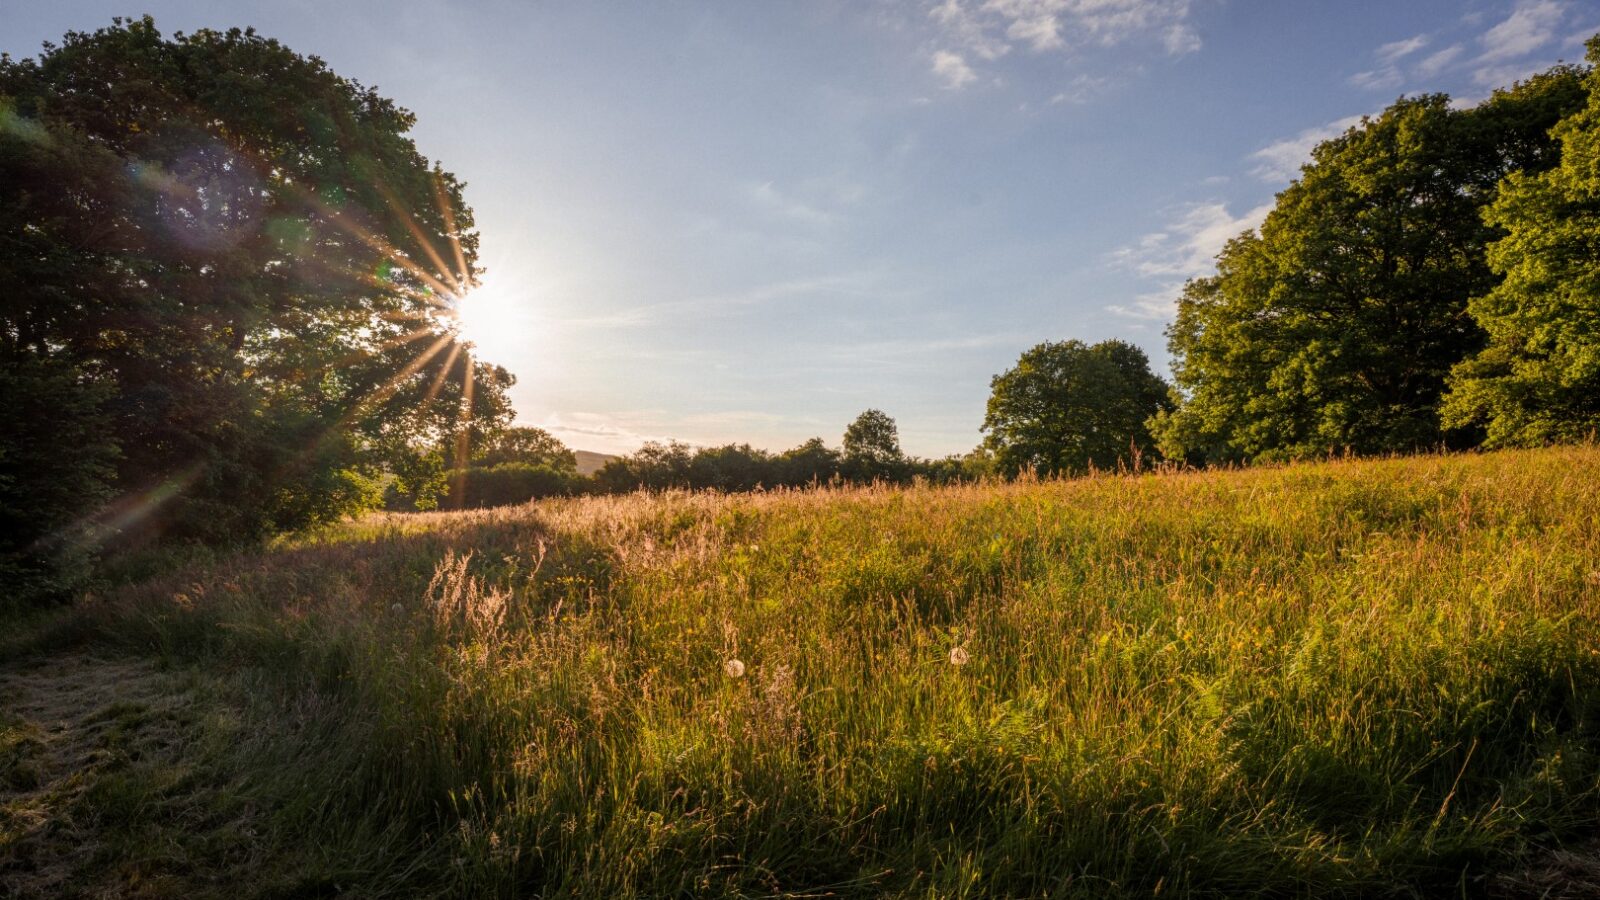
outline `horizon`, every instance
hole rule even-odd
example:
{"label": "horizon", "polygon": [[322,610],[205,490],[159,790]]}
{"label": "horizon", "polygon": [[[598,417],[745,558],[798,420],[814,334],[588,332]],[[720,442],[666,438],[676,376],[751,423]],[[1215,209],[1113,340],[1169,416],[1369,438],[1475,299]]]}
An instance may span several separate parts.
{"label": "horizon", "polygon": [[[1167,369],[1164,329],[1182,281],[1208,272],[1224,241],[1257,223],[1316,143],[1404,95],[1441,91],[1466,104],[1559,61],[1582,59],[1582,40],[1600,29],[1600,11],[1583,3],[1534,0],[1295,9],[1220,0],[1117,0],[1084,8],[1058,2],[822,4],[802,7],[661,5],[617,14],[598,6],[518,8],[508,4],[233,4],[225,11],[180,0],[144,4],[163,32],[247,26],[378,90],[419,117],[412,133],[421,152],[462,178],[482,236],[483,289],[469,300],[466,329],[482,357],[514,372],[518,423],[546,428],[576,450],[626,454],[646,440],[679,440],[698,446],[741,442],[777,452],[817,435],[832,443],[862,408],[882,408],[897,420],[906,452],[930,458],[968,451],[977,443],[990,379],[1041,341],[1126,339]],[[69,30],[96,30],[124,11],[103,2],[67,2],[40,9],[8,2],[3,52],[28,57]]]}

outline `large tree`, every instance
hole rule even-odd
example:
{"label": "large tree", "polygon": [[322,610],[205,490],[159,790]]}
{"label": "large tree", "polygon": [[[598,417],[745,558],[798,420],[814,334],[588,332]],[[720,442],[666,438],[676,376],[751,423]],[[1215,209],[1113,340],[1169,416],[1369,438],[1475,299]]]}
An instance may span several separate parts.
{"label": "large tree", "polygon": [[1364,453],[1406,451],[1442,443],[1471,444],[1478,435],[1450,432],[1440,423],[1439,404],[1450,368],[1479,349],[1485,336],[1467,314],[1468,301],[1491,290],[1499,280],[1485,258],[1485,246],[1499,234],[1479,216],[1507,173],[1544,171],[1557,160],[1549,129],[1583,102],[1580,71],[1560,66],[1467,109],[1455,109],[1444,94],[1407,98],[1317,148],[1298,180],[1282,193],[1259,231],[1237,237],[1219,255],[1217,275],[1189,283],[1180,301],[1177,319],[1168,331],[1177,385],[1185,398],[1181,408],[1154,423],[1162,448],[1167,454],[1227,460],[1297,457],[1345,448]]}
{"label": "large tree", "polygon": [[993,454],[992,466],[1007,476],[1028,469],[1044,474],[1084,472],[1091,467],[1113,468],[1153,448],[1146,421],[1170,406],[1168,384],[1150,370],[1147,356],[1139,348],[1117,339],[1089,345],[1075,339],[1063,342],[1043,343],[1023,353],[1015,367],[991,379],[991,393],[982,430],[988,432],[983,446]]}
{"label": "large tree", "polygon": [[873,408],[864,411],[846,427],[842,440],[844,469],[850,477],[864,480],[877,479],[896,480],[904,474],[906,460],[899,444],[897,424],[893,418],[881,410]]}
{"label": "large tree", "polygon": [[[72,33],[34,59],[0,61],[0,365],[17,384],[48,371],[42,390],[66,377],[99,402],[81,420],[103,423],[92,436],[116,462],[102,484],[117,498],[97,519],[103,533],[135,531],[206,540],[239,540],[329,519],[370,498],[370,476],[394,455],[506,417],[506,372],[477,362],[452,336],[450,307],[475,281],[477,238],[459,180],[423,159],[407,135],[414,116],[371,90],[248,30],[162,36],[147,17],[90,33]],[[90,513],[97,492],[86,491],[74,501]],[[0,455],[19,453],[9,431]]]}
{"label": "large tree", "polygon": [[1485,214],[1486,221],[1506,234],[1488,248],[1488,264],[1505,278],[1498,287],[1468,304],[1473,318],[1488,333],[1488,343],[1478,355],[1456,367],[1444,411],[1445,423],[1460,427],[1483,426],[1488,446],[1525,445],[1580,438],[1600,428],[1600,39],[1599,35],[1588,43],[1589,61],[1596,67],[1587,74],[1588,105],[1562,121],[1552,133],[1561,146],[1561,163],[1549,171],[1512,173]]}

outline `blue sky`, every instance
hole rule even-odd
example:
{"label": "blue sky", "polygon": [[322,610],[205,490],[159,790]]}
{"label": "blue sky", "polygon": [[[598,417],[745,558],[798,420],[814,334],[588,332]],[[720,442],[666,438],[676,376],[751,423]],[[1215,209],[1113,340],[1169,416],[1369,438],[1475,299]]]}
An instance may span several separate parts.
{"label": "blue sky", "polygon": [[[706,445],[739,440],[778,450],[817,434],[835,445],[846,423],[868,406],[896,417],[906,451],[935,457],[976,445],[990,379],[1040,340],[1126,338],[1166,369],[1163,329],[1182,280],[1205,272],[1225,239],[1258,222],[1314,143],[1405,93],[1444,91],[1466,103],[1559,59],[1582,60],[1582,39],[1600,30],[1600,3],[1593,0],[941,0],[937,2],[651,3],[300,0],[242,3],[143,0],[164,31],[249,25],[381,91],[418,114],[417,145],[467,181],[489,273],[466,323],[484,358],[512,369],[520,421],[549,428],[572,447],[617,452],[666,437]],[[24,56],[70,29],[92,29],[129,10],[118,2],[0,0],[0,50]]]}

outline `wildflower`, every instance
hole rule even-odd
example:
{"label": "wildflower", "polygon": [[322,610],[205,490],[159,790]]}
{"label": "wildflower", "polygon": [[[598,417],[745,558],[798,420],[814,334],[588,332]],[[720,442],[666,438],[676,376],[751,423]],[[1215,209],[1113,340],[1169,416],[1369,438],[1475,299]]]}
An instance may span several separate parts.
{"label": "wildflower", "polygon": [[728,660],[724,666],[724,672],[728,677],[736,679],[743,677],[745,673],[745,664],[739,659],[734,658]]}
{"label": "wildflower", "polygon": [[962,646],[956,646],[950,651],[949,660],[952,665],[959,667],[965,665],[969,660],[969,654]]}

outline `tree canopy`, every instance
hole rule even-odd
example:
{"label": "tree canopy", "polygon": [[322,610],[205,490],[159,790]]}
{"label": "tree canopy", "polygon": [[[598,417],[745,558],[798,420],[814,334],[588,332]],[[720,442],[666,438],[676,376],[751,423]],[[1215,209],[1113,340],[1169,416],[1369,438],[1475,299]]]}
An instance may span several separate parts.
{"label": "tree canopy", "polygon": [[[385,461],[421,442],[439,442],[467,427],[496,427],[509,416],[507,372],[478,362],[452,334],[452,305],[476,280],[477,235],[461,182],[420,155],[407,135],[414,117],[372,90],[251,31],[201,31],[164,37],[148,17],[88,33],[73,32],[34,59],[0,59],[0,299],[0,364],[13,396],[46,395],[65,378],[94,402],[80,411],[84,438],[99,447],[81,469],[113,499],[97,519],[105,532],[215,541],[242,540],[327,520],[372,501],[374,477]],[[11,474],[7,492],[39,491],[47,469]],[[8,430],[0,457],[28,452]]]}
{"label": "tree canopy", "polygon": [[[1483,427],[1489,447],[1528,445],[1581,438],[1600,427],[1600,69],[1591,69],[1586,78],[1587,105],[1555,127],[1553,135],[1560,145],[1560,164],[1548,170],[1512,172],[1485,213],[1486,222],[1505,233],[1488,247],[1488,264],[1505,279],[1494,289],[1470,301],[1469,312],[1488,337],[1482,352],[1456,366],[1443,410],[1445,423],[1455,427]],[[1600,67],[1600,36],[1588,41],[1588,61]]]}
{"label": "tree canopy", "polygon": [[880,409],[867,409],[848,425],[843,435],[842,462],[851,477],[864,479],[881,478],[894,479],[905,457],[899,443],[898,428],[894,419]]}
{"label": "tree canopy", "polygon": [[993,453],[993,464],[1003,475],[1031,469],[1042,474],[1077,473],[1093,467],[1112,468],[1153,447],[1146,421],[1170,406],[1168,384],[1150,370],[1148,358],[1139,348],[1117,339],[1089,345],[1077,340],[1040,344],[1022,354],[1015,367],[993,378],[983,429],[987,434],[983,446]]}
{"label": "tree canopy", "polygon": [[1504,177],[1513,172],[1537,173],[1555,164],[1558,150],[1548,131],[1584,101],[1580,70],[1563,66],[1502,91],[1475,107],[1456,110],[1444,94],[1406,98],[1316,149],[1298,180],[1282,193],[1260,229],[1232,240],[1219,256],[1217,274],[1188,284],[1168,335],[1183,406],[1153,423],[1162,448],[1168,455],[1228,460],[1295,457],[1345,448],[1361,453],[1402,452],[1440,444],[1469,445],[1477,435],[1452,431],[1440,421],[1439,406],[1451,368],[1483,346],[1484,333],[1467,314],[1468,302],[1498,284],[1484,249],[1499,233],[1479,215]]}

